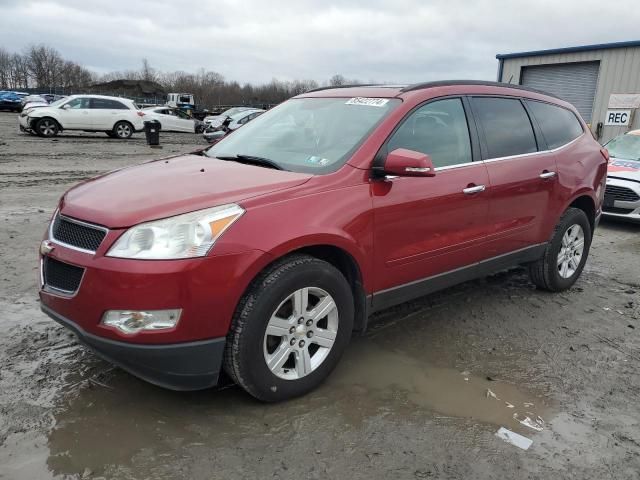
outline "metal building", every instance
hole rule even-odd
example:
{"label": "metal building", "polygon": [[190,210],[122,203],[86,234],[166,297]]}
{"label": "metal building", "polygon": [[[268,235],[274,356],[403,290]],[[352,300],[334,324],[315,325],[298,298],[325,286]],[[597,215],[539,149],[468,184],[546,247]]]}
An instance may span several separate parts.
{"label": "metal building", "polygon": [[551,93],[575,105],[601,143],[605,143],[612,138],[631,129],[640,128],[640,40],[633,41],[495,55],[499,62],[498,73],[498,81],[526,86]]}

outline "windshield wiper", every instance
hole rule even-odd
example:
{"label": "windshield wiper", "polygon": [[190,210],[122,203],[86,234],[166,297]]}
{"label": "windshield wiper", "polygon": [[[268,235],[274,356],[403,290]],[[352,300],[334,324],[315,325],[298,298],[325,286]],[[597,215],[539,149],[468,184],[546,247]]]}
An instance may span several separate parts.
{"label": "windshield wiper", "polygon": [[242,154],[237,154],[233,156],[218,156],[214,157],[222,160],[233,161],[238,161],[241,163],[251,164],[279,170],[286,170],[276,162],[270,159],[262,157],[250,155]]}

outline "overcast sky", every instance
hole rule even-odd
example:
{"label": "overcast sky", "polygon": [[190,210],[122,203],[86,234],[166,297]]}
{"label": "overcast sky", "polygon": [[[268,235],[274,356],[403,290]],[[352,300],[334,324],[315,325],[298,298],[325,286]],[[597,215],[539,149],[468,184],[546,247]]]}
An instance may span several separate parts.
{"label": "overcast sky", "polygon": [[58,49],[64,56],[100,73],[116,70],[138,69],[144,56],[154,68],[165,71],[206,69],[219,72],[229,79],[253,83],[269,81],[273,77],[285,80],[300,78],[322,81],[337,73],[363,81],[410,82],[439,79],[495,79],[497,68],[496,54],[530,50],[640,39],[640,9],[637,1],[546,0],[476,1],[446,0],[240,0],[131,0],[127,2],[103,0],[0,0],[0,46],[11,51],[20,51],[29,43],[45,43]]}

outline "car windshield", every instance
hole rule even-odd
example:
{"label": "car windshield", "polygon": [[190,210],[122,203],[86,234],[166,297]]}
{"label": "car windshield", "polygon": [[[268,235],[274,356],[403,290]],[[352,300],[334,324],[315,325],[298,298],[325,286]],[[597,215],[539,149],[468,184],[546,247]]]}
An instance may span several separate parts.
{"label": "car windshield", "polygon": [[51,103],[49,106],[53,107],[57,107],[63,104],[67,99],[67,97],[63,97]]}
{"label": "car windshield", "polygon": [[640,160],[640,135],[635,135],[625,134],[627,135],[622,135],[615,138],[605,145],[605,146],[609,152],[610,156],[618,159],[629,160]]}
{"label": "car windshield", "polygon": [[340,168],[380,122],[400,103],[400,99],[299,98],[290,100],[261,115],[221,141],[205,152],[208,157],[233,157],[237,155],[259,157],[268,159],[284,169],[297,172],[320,174],[332,172]]}

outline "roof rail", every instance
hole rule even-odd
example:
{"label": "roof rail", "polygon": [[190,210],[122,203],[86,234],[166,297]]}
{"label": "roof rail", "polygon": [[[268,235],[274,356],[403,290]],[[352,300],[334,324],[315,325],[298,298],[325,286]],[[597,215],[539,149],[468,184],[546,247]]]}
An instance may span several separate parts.
{"label": "roof rail", "polygon": [[418,90],[446,86],[467,85],[490,86],[516,89],[541,94],[560,99],[561,98],[548,92],[530,88],[524,86],[500,82],[472,80],[445,80],[443,81],[438,81],[419,83],[407,86],[400,91],[403,93]]}
{"label": "roof rail", "polygon": [[362,87],[366,87],[381,86],[377,84],[345,84],[345,85],[321,87],[305,91],[304,93],[309,93],[327,90],[334,89],[349,88]]}

